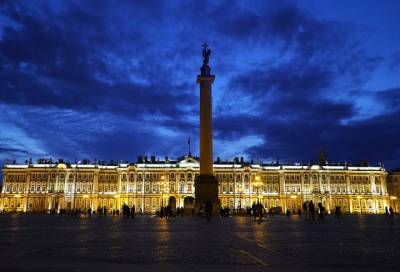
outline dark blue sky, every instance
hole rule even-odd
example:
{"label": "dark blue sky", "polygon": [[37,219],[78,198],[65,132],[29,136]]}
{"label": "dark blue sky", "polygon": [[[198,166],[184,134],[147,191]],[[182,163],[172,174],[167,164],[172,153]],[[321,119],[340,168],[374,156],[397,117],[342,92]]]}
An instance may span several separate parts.
{"label": "dark blue sky", "polygon": [[187,153],[187,138],[191,134],[194,151],[198,149],[198,87],[195,82],[201,63],[201,44],[206,40],[212,47],[211,66],[216,76],[214,87],[214,154],[224,159],[243,156],[269,162],[278,158],[282,161],[305,162],[317,159],[320,148],[325,150],[329,161],[368,161],[373,164],[383,161],[388,168],[400,166],[400,1],[237,1],[122,1],[2,1],[0,11],[0,160],[8,158],[23,161],[28,158],[48,157],[70,159],[134,160],[141,154],[176,157]]}

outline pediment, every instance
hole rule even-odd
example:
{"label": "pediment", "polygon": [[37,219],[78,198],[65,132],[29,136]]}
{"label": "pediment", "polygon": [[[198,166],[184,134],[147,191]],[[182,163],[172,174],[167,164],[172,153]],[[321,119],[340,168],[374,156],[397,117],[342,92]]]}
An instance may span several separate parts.
{"label": "pediment", "polygon": [[191,157],[184,157],[186,158],[178,162],[179,165],[182,166],[187,166],[198,167],[199,165],[199,161]]}

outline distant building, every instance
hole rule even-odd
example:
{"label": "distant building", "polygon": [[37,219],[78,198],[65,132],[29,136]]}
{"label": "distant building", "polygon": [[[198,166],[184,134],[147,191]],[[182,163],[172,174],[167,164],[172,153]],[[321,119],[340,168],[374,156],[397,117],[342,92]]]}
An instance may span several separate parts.
{"label": "distant building", "polygon": [[[50,210],[71,209],[79,209],[84,210],[90,208],[95,211],[100,207],[106,207],[109,211],[120,209],[124,203],[130,206],[135,205],[137,210],[141,209],[146,213],[154,213],[163,205],[170,204],[173,208],[180,207],[192,209],[194,198],[194,182],[199,172],[199,163],[195,158],[187,157],[178,161],[139,160],[136,164],[120,164],[113,166],[94,164],[78,164],[50,163],[18,165],[16,164],[3,166],[3,187],[0,199],[0,210],[7,212],[45,212]],[[235,158],[235,161],[225,162],[219,160],[213,164],[214,173],[219,183],[219,196],[222,206],[227,206],[233,209],[249,207],[254,202],[261,201],[266,208],[272,208],[296,210],[302,207],[303,201],[312,200],[316,203],[321,202],[329,212],[339,205],[344,213],[383,213],[391,200],[388,194],[386,181],[387,173],[383,167],[370,167],[315,165],[310,166],[294,165],[268,165],[247,163]]]}
{"label": "distant building", "polygon": [[390,196],[390,205],[394,210],[396,212],[400,212],[400,169],[396,169],[388,173],[387,184],[388,192]]}

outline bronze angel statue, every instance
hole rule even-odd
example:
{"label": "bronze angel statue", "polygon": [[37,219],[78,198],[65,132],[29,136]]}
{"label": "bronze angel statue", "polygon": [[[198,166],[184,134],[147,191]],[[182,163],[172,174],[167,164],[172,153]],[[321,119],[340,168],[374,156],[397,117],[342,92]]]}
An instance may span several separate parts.
{"label": "bronze angel statue", "polygon": [[211,50],[210,48],[206,48],[209,46],[205,43],[203,46],[204,47],[203,52],[203,59],[204,57],[203,62],[204,64],[208,64],[210,55],[211,55]]}

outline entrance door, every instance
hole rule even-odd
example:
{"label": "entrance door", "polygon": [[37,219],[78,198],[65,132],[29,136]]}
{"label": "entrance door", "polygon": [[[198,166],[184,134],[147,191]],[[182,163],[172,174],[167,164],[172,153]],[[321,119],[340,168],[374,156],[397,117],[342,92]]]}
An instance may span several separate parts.
{"label": "entrance door", "polygon": [[190,196],[186,197],[184,199],[184,207],[185,211],[186,209],[190,209],[190,210],[194,208],[194,198]]}
{"label": "entrance door", "polygon": [[176,198],[174,196],[170,196],[168,202],[168,203],[170,206],[173,212],[175,213],[176,209]]}

